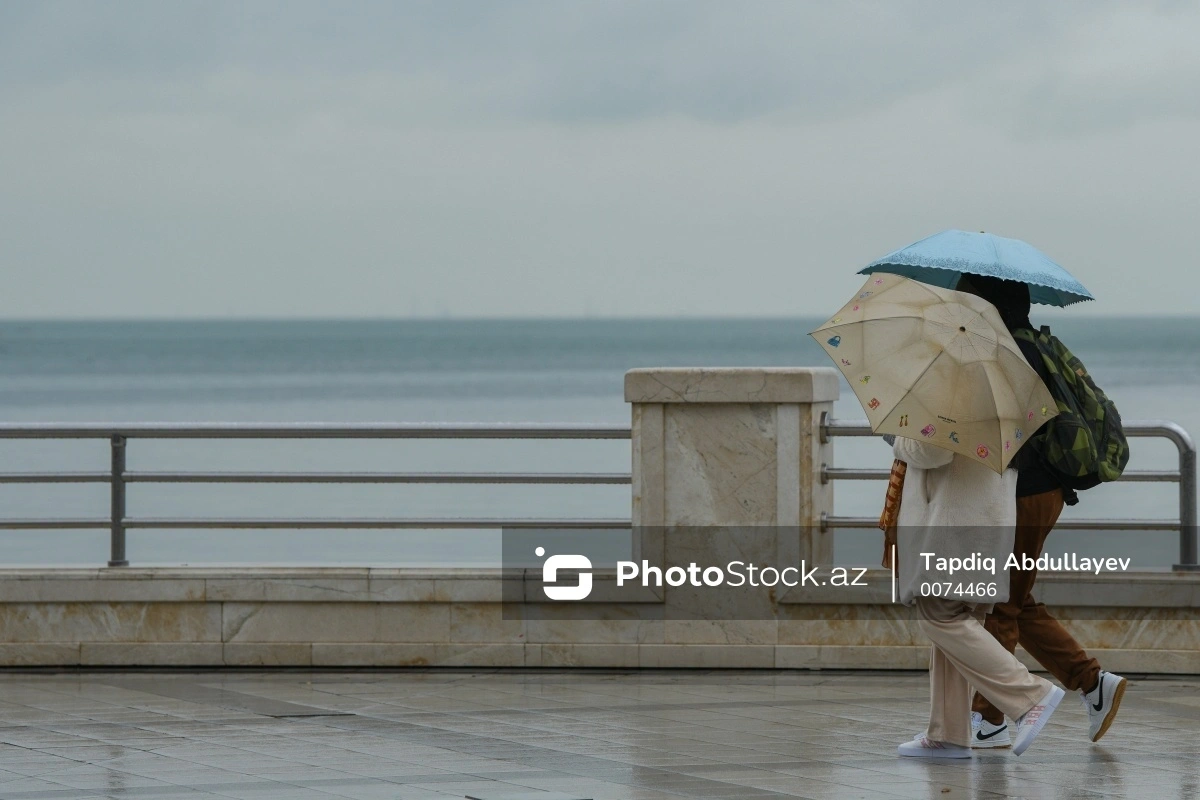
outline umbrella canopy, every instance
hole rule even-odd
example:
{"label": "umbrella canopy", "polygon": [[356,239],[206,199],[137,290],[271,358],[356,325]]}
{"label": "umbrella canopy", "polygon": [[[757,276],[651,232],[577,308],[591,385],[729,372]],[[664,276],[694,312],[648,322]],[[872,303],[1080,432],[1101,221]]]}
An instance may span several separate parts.
{"label": "umbrella canopy", "polygon": [[873,275],[851,301],[812,334],[845,376],[867,415],[873,431],[916,439],[966,456],[1001,473],[1032,434],[1058,412],[1055,401],[1033,368],[1026,361],[993,305],[977,296],[924,284],[898,275]]}
{"label": "umbrella canopy", "polygon": [[1038,250],[1025,242],[984,233],[948,230],[923,239],[873,262],[861,270],[860,275],[881,272],[903,275],[934,286],[953,289],[962,273],[982,275],[1023,282],[1029,285],[1031,302],[1062,307],[1073,303],[1094,299],[1091,293],[1062,267]]}

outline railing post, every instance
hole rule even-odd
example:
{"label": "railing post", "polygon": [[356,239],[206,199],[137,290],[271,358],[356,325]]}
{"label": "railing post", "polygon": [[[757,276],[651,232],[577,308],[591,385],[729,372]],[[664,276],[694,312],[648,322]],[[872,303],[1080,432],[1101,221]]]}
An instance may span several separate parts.
{"label": "railing post", "polygon": [[1198,527],[1197,512],[1197,453],[1194,444],[1189,440],[1177,443],[1179,447],[1180,497],[1179,501],[1180,519],[1180,563],[1176,568],[1183,570],[1199,570],[1197,546]]}
{"label": "railing post", "polygon": [[126,497],[125,469],[126,465],[126,437],[119,435],[112,435],[110,440],[111,444],[111,551],[108,567],[119,567],[128,566],[126,555],[126,533],[125,529]]}

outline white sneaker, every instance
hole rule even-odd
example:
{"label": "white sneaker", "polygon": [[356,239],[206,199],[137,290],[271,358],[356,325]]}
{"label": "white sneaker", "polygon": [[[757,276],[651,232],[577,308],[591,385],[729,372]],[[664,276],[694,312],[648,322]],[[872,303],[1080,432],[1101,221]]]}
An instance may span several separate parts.
{"label": "white sneaker", "polygon": [[1052,686],[1049,692],[1035,705],[1015,721],[1015,729],[1016,733],[1013,748],[1014,755],[1020,755],[1026,750],[1043,728],[1065,695],[1064,691],[1056,686]]}
{"label": "white sneaker", "polygon": [[1097,687],[1090,693],[1079,692],[1088,712],[1090,741],[1096,742],[1106,733],[1114,720],[1127,684],[1126,678],[1101,670]]}
{"label": "white sneaker", "polygon": [[1007,723],[995,725],[983,719],[982,714],[978,712],[971,712],[971,748],[1006,748],[1011,746],[1011,740]]}
{"label": "white sneaker", "polygon": [[897,752],[899,756],[923,758],[971,758],[972,756],[970,748],[948,743],[931,740],[926,735],[922,734],[911,740],[898,746]]}

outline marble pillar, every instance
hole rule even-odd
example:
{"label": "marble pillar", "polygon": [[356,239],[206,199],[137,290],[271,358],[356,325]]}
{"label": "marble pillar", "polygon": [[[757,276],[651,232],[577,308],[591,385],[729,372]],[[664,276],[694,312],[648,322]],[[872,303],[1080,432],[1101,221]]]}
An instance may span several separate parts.
{"label": "marble pillar", "polygon": [[625,398],[632,406],[632,517],[635,527],[666,529],[685,526],[777,526],[797,529],[795,556],[815,565],[832,562],[832,542],[820,530],[821,513],[832,512],[833,487],[820,481],[821,463],[832,463],[832,446],[820,442],[821,413],[830,412],[839,392],[838,372],[830,368],[660,368],[630,370],[625,377]]}

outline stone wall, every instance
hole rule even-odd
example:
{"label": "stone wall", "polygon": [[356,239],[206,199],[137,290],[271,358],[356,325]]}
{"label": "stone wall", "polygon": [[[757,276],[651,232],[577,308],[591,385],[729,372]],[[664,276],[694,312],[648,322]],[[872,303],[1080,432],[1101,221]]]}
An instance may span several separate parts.
{"label": "stone wall", "polygon": [[[887,604],[887,597],[858,594],[833,603],[796,592],[781,597],[777,619],[737,622],[640,620],[633,604],[597,603],[597,620],[503,619],[502,582],[515,579],[496,570],[428,571],[360,568],[99,569],[7,570],[0,573],[0,666],[198,666],[397,667],[415,666],[522,667],[838,668],[915,669],[926,666],[927,646],[907,608]],[[1146,573],[1102,578],[1046,575],[1039,584],[1042,595],[1066,618],[1073,633],[1111,670],[1131,672],[1200,673],[1200,576],[1194,574]],[[866,579],[886,594],[887,573],[876,569]],[[1071,606],[1081,596],[1103,597],[1104,606]],[[647,596],[639,605],[650,606],[659,601]]]}

